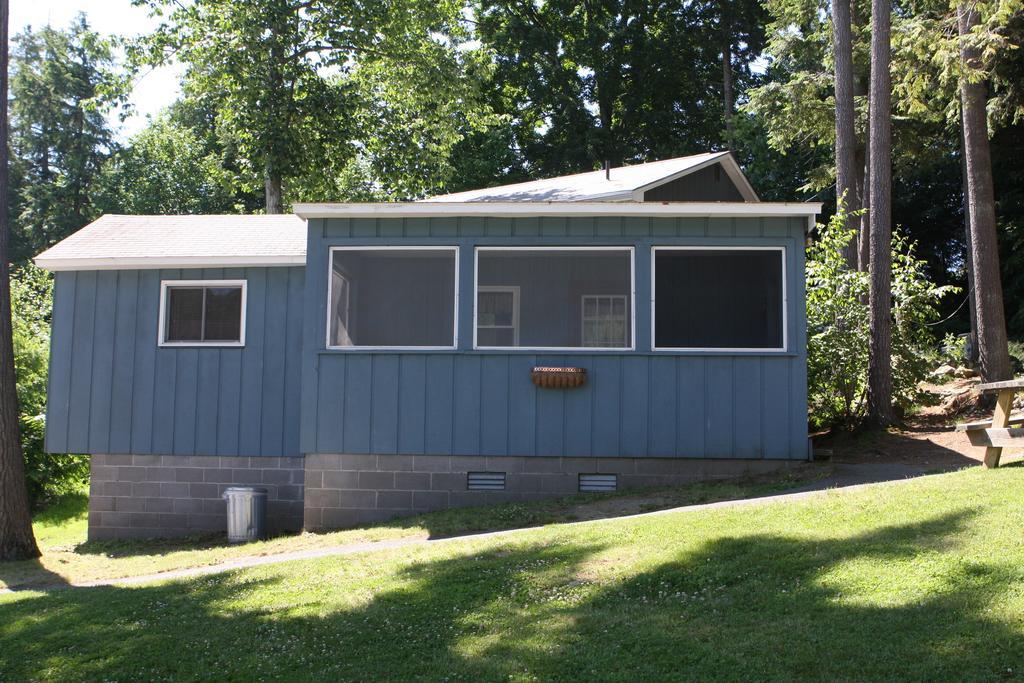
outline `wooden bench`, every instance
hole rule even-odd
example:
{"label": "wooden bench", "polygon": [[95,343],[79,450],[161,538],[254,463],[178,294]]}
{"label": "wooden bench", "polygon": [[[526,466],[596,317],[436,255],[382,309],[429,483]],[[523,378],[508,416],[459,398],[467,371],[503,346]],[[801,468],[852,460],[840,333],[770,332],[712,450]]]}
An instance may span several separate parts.
{"label": "wooden bench", "polygon": [[973,422],[957,425],[956,431],[965,431],[973,446],[985,447],[984,466],[991,468],[998,467],[1003,447],[1024,447],[1024,428],[1014,425],[1024,425],[1024,416],[1011,416],[1013,399],[1016,394],[1024,391],[1024,378],[977,385],[982,393],[997,392],[996,406],[991,420]]}

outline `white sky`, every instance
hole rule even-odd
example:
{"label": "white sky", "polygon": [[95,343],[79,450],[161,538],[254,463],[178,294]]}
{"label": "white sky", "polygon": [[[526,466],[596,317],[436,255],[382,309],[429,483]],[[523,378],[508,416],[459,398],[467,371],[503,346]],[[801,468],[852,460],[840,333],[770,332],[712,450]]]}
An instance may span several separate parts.
{"label": "white sky", "polygon": [[[158,22],[149,17],[146,9],[132,6],[129,0],[10,0],[10,35],[16,35],[29,25],[36,27],[49,24],[57,28],[65,28],[79,12],[85,13],[92,29],[102,34],[134,36],[148,31]],[[118,137],[124,139],[145,126],[147,118],[173,102],[179,95],[180,68],[176,66],[142,71],[137,78],[130,98],[135,107],[135,114],[122,124],[115,115],[111,117],[111,124],[118,132]]]}

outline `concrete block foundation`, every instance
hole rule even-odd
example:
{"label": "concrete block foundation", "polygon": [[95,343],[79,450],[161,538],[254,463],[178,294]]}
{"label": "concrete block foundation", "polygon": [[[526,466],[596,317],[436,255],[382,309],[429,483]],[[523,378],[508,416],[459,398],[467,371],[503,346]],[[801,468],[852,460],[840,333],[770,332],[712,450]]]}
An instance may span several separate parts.
{"label": "concrete block foundation", "polygon": [[[617,474],[617,490],[678,485],[700,481],[761,474],[798,466],[801,460],[550,457],[519,457],[311,454],[303,458],[121,455],[92,455],[88,538],[92,539],[169,537],[226,531],[226,503],[220,496],[231,485],[258,485],[268,488],[268,529],[273,533],[346,528],[441,509],[544,499],[579,493],[580,474]],[[469,472],[505,473],[505,490],[468,490]]]}
{"label": "concrete block foundation", "polygon": [[[552,498],[579,493],[579,474],[617,474],[617,490],[677,485],[699,481],[739,477],[787,469],[801,463],[793,460],[644,458],[513,457],[319,454],[312,454],[305,457],[306,493],[304,512],[304,529],[321,530],[349,527],[440,509]],[[467,485],[468,472],[505,472],[506,489],[499,491],[470,491]]]}
{"label": "concrete block foundation", "polygon": [[271,533],[301,530],[303,515],[303,458],[127,455],[92,455],[91,462],[88,539],[175,537],[198,533],[226,532],[226,503],[221,497],[225,488],[234,485],[258,485],[268,489],[268,527]]}

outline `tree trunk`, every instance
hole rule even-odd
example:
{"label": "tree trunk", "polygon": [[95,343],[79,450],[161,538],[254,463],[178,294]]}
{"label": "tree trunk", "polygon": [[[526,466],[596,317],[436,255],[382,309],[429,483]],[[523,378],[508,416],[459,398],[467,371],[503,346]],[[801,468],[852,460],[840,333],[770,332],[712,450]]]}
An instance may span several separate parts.
{"label": "tree trunk", "polygon": [[[856,142],[855,163],[856,180],[858,193],[858,207],[863,211],[858,220],[859,224],[858,239],[858,270],[864,272],[868,271],[870,258],[869,241],[870,229],[868,207],[869,209],[869,153],[867,141],[856,134],[855,126],[855,138]],[[867,87],[855,67],[851,67],[855,102],[857,98],[869,99]],[[857,9],[857,4],[854,0],[850,0],[851,27],[859,29],[862,24]]]}
{"label": "tree trunk", "polygon": [[12,335],[9,262],[9,230],[8,211],[9,205],[8,136],[8,34],[9,0],[0,0],[0,142],[0,260],[0,561],[29,559],[40,555],[32,530],[20,436]]}
{"label": "tree trunk", "polygon": [[870,231],[869,214],[870,199],[868,175],[869,154],[866,145],[859,145],[856,155],[856,160],[859,206],[863,213],[857,219],[859,227],[857,237],[857,267],[860,272],[868,272],[870,259],[869,242]]}
{"label": "tree trunk", "polygon": [[961,127],[961,165],[965,239],[965,259],[967,282],[967,296],[969,307],[970,332],[967,353],[967,360],[974,365],[978,359],[978,332],[976,298],[977,289],[974,274],[973,260],[968,179],[963,132]]}
{"label": "tree trunk", "polygon": [[[997,381],[1011,378],[1011,368],[1009,359],[998,254],[993,184],[986,115],[987,89],[984,82],[973,82],[965,75],[961,75],[962,123],[969,198],[968,209],[970,223],[972,264],[975,282],[975,305],[978,327],[978,348],[981,374],[985,381]],[[973,6],[963,5],[958,10],[958,26],[961,37],[966,37],[980,20]],[[961,45],[962,66],[966,72],[978,67],[979,51],[962,40]]]}
{"label": "tree trunk", "polygon": [[284,213],[283,204],[282,181],[280,174],[275,172],[272,167],[268,164],[265,176],[265,209],[268,214],[280,214]]}
{"label": "tree trunk", "polygon": [[[836,194],[837,208],[842,201],[847,218],[842,226],[846,229],[856,227],[858,220],[848,215],[860,209],[856,176],[856,139],[854,125],[852,34],[850,0],[832,0],[833,41],[835,70],[835,134]],[[844,254],[851,268],[858,268],[858,242],[855,235],[844,250]]]}
{"label": "tree trunk", "polygon": [[732,151],[734,146],[733,115],[734,105],[733,82],[733,76],[731,64],[732,56],[731,36],[726,35],[723,39],[722,59],[723,81],[723,102],[724,120],[726,135],[726,144],[727,150]]}
{"label": "tree trunk", "polygon": [[892,399],[891,333],[891,77],[890,70],[891,28],[891,0],[872,0],[872,23],[869,133],[870,160],[869,165],[870,209],[869,262],[870,283],[869,294],[869,368],[867,401],[868,423],[877,427],[887,427],[895,421]]}

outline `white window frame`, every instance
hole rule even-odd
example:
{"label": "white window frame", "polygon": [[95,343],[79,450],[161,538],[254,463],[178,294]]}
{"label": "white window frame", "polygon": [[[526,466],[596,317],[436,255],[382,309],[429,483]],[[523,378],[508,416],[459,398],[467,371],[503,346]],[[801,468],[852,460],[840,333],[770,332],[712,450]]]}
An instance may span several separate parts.
{"label": "white window frame", "polygon": [[[325,349],[335,351],[399,350],[404,351],[427,351],[454,350],[458,349],[460,260],[459,247],[452,245],[427,246],[421,245],[408,246],[396,245],[331,246],[328,251],[327,271],[328,275],[327,302],[331,302],[333,293],[333,261],[335,252],[344,251],[445,251],[454,254],[453,329],[453,344],[449,346],[385,346],[363,345],[342,346],[331,344],[331,332],[332,312],[327,310],[325,333]],[[351,283],[349,279],[349,292],[351,292]]]}
{"label": "white window frame", "polygon": [[[636,350],[636,307],[635,246],[630,245],[614,246],[476,246],[474,251],[473,314],[473,350],[494,350],[506,352],[569,351],[588,353],[620,353]],[[479,288],[479,257],[481,252],[498,252],[496,251],[539,252],[578,251],[605,251],[628,252],[630,261],[629,288],[630,314],[628,318],[629,346],[617,347],[574,347],[512,346],[479,346],[477,338],[477,292]]]}
{"label": "white window frame", "polygon": [[[158,333],[158,346],[163,347],[221,347],[236,348],[245,346],[247,310],[247,279],[204,279],[202,280],[161,280],[159,310]],[[173,288],[230,288],[238,286],[241,290],[241,302],[239,336],[239,341],[220,340],[202,341],[170,341],[166,340],[167,328],[167,303],[169,290]]]}
{"label": "white window frame", "polygon": [[[711,246],[704,245],[700,246],[651,246],[651,346],[653,351],[685,351],[739,353],[761,353],[770,352],[783,353],[788,351],[788,320],[787,247],[783,246],[729,246],[719,245]],[[775,347],[657,347],[656,332],[656,271],[657,253],[660,251],[779,251],[781,261],[782,309],[782,347]]]}
{"label": "white window frame", "polygon": [[[513,301],[512,322],[511,328],[513,331],[513,341],[514,345],[511,347],[498,347],[501,348],[517,348],[519,341],[520,295],[520,286],[516,285],[496,285],[490,286],[487,285],[483,286],[478,286],[475,293],[476,305],[479,303],[479,293],[484,292],[511,293]],[[509,326],[490,325],[492,326],[484,326],[484,329],[509,329]],[[480,329],[478,324],[475,330]]]}
{"label": "white window frame", "polygon": [[[589,298],[598,300],[603,299],[622,300],[624,307],[629,304],[627,295],[613,294],[583,294],[581,297],[581,322],[580,326],[581,336],[581,343],[584,341],[587,318],[586,313],[586,302]],[[584,344],[582,348],[609,348],[607,347],[602,347],[588,346]],[[626,334],[629,335],[629,331],[628,327],[629,321],[627,316],[626,322],[627,324]],[[616,347],[620,349],[626,347]]]}

